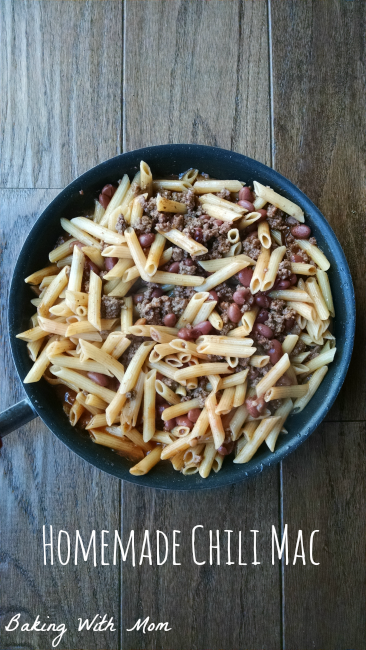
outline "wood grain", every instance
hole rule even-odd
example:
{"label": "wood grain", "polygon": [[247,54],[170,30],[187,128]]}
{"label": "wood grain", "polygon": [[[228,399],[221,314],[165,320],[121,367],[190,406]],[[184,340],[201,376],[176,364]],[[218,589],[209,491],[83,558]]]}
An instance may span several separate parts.
{"label": "wood grain", "polygon": [[[173,142],[191,142],[231,148],[270,164],[268,48],[266,3],[261,1],[196,3],[192,2],[146,2],[137,0],[126,3],[125,80],[125,115],[124,146],[127,150],[150,144]],[[280,647],[280,589],[278,569],[264,564],[260,567],[196,566],[191,559],[190,532],[193,525],[202,524],[206,529],[261,530],[261,543],[265,545],[268,526],[278,523],[278,469],[274,468],[246,485],[242,484],[225,490],[192,494],[182,494],[140,489],[126,483],[123,487],[123,526],[125,530],[158,529],[170,534],[173,529],[182,530],[182,567],[175,567],[168,563],[163,566],[123,567],[122,586],[124,620],[122,641],[125,650],[164,648],[175,650],[194,648],[227,649],[242,647],[275,649]],[[153,623],[169,621],[172,632],[127,632],[139,618],[148,616]]]}
{"label": "wood grain", "polygon": [[3,0],[0,4],[1,35],[0,40],[0,117],[1,131],[0,187],[17,188],[34,188],[62,187],[89,168],[121,151],[121,86],[122,64],[122,2],[112,0],[80,2],[70,0],[36,1]]}
{"label": "wood grain", "polygon": [[[363,650],[366,636],[365,602],[366,598],[365,575],[365,558],[366,540],[363,514],[363,505],[366,499],[366,485],[364,468],[366,423],[324,423],[283,465],[283,521],[289,525],[290,553],[290,565],[284,569],[284,600],[285,604],[284,625],[285,647],[294,650],[309,648],[328,650],[336,648],[351,648],[355,650]],[[299,560],[292,566],[297,529],[302,529],[306,538],[306,567]],[[314,566],[309,563],[308,546],[310,532],[316,529],[320,530],[314,539],[314,558],[321,566]]]}
{"label": "wood grain", "polygon": [[366,4],[339,0],[320,2],[271,0],[273,91],[273,148],[275,168],[295,183],[312,199],[330,222],[345,252],[355,284],[358,322],[354,354],[345,384],[327,420],[365,420],[366,379],[365,375],[366,353],[364,334],[366,325],[366,271],[363,233],[365,229],[366,197],[366,168],[364,155],[366,140],[364,35],[366,27]]}
{"label": "wood grain", "polygon": [[124,94],[125,98],[124,147],[128,150],[144,146],[178,142],[199,143],[231,149],[255,158],[267,164],[270,160],[269,137],[270,124],[269,117],[267,9],[265,0],[243,0],[202,2],[173,0],[156,2],[134,1],[125,2]]}
{"label": "wood grain", "polygon": [[[96,568],[89,562],[79,561],[76,567],[72,560],[64,567],[57,562],[54,566],[43,566],[42,527],[52,525],[55,531],[67,530],[74,543],[77,528],[86,543],[94,528],[99,536],[101,529],[113,531],[120,528],[120,482],[93,468],[67,449],[37,418],[36,420],[4,439],[0,457],[3,470],[0,474],[1,516],[1,537],[0,568],[1,576],[0,605],[1,647],[51,648],[52,635],[45,633],[4,632],[4,627],[15,613],[22,612],[22,622],[33,623],[38,613],[44,622],[64,623],[69,630],[58,647],[63,648],[91,647],[106,650],[119,648],[120,627],[121,623],[118,603],[120,588],[120,566],[100,566],[100,554]],[[23,398],[24,393],[12,360],[6,332],[7,298],[12,271],[22,244],[36,218],[58,192],[54,190],[0,190],[0,219],[4,240],[0,271],[2,279],[1,327],[2,337],[0,410]],[[117,632],[77,632],[78,617],[90,617],[104,613],[114,616]]]}
{"label": "wood grain", "polygon": [[[206,648],[228,650],[243,648],[275,650],[281,647],[281,612],[279,577],[279,568],[271,565],[270,550],[271,525],[279,526],[278,471],[274,467],[248,483],[220,490],[197,493],[174,493],[138,488],[124,484],[123,525],[127,541],[130,529],[135,529],[141,547],[144,530],[149,529],[153,538],[157,529],[167,534],[171,550],[173,529],[181,531],[178,540],[181,544],[176,557],[183,566],[173,566],[171,551],[166,564],[156,567],[155,544],[152,542],[153,566],[149,566],[146,559],[141,567],[124,566],[122,578],[123,617],[122,646],[127,650],[149,649],[184,650]],[[152,623],[169,622],[170,632],[152,632],[144,634],[142,629],[128,632],[139,618],[143,621],[148,615]],[[214,552],[212,567],[209,563],[209,533],[212,529],[216,544],[216,530],[220,531],[220,567]],[[191,533],[195,525],[204,526],[197,533],[197,561],[206,561],[206,565],[196,566],[192,558]],[[258,559],[262,565],[253,566],[252,543],[253,535],[249,530],[258,530]],[[243,558],[248,566],[238,566],[238,530],[242,530]],[[224,530],[231,530],[231,559],[236,565],[227,566],[227,535]]]}

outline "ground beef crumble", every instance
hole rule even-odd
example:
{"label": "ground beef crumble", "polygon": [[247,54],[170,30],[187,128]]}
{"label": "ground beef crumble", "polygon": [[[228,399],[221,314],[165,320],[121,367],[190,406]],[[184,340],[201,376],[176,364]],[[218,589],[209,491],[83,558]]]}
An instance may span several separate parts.
{"label": "ground beef crumble", "polygon": [[136,306],[141,318],[145,318],[147,323],[151,325],[162,325],[164,317],[170,313],[174,313],[179,318],[186,307],[190,299],[195,294],[193,287],[184,287],[176,286],[170,295],[165,294],[156,298],[152,297],[153,290],[160,286],[150,282],[147,289],[143,295],[143,300]]}
{"label": "ground beef crumble", "polygon": [[108,319],[119,318],[121,314],[121,310],[123,305],[123,300],[121,299],[109,296],[105,295],[107,296],[102,296],[101,313],[102,318]]}

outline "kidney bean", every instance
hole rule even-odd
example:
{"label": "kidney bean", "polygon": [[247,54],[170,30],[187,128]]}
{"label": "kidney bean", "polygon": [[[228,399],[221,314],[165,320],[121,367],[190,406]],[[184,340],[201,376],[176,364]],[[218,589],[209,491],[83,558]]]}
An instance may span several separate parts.
{"label": "kidney bean", "polygon": [[245,404],[248,410],[249,414],[253,417],[257,417],[261,415],[265,409],[266,405],[264,401],[264,396],[262,396],[256,399],[250,398],[249,398],[245,400]]}
{"label": "kidney bean", "polygon": [[117,264],[118,260],[118,258],[112,257],[106,257],[105,260],[105,268],[108,272],[109,271]]}
{"label": "kidney bean", "polygon": [[[186,340],[188,341],[192,339],[193,338],[192,333],[194,331],[186,328],[181,328],[178,333],[178,337],[184,340]],[[198,334],[196,338],[200,335],[202,333]]]}
{"label": "kidney bean", "polygon": [[239,201],[246,201],[253,202],[254,198],[253,194],[250,188],[245,186],[241,188],[239,192]]}
{"label": "kidney bean", "polygon": [[197,421],[201,413],[201,409],[197,408],[193,409],[191,409],[188,413],[188,417],[191,422],[194,423]]}
{"label": "kidney bean", "polygon": [[231,322],[235,323],[239,322],[242,316],[241,312],[237,304],[236,303],[232,303],[229,307],[227,311],[228,318],[229,318]]}
{"label": "kidney bean", "polygon": [[219,300],[217,292],[213,290],[212,289],[209,293],[208,301],[215,300],[213,301],[217,301]]}
{"label": "kidney bean", "polygon": [[108,387],[109,383],[109,380],[107,376],[100,373],[94,372],[88,372],[87,375],[90,379],[99,385],[104,387]]}
{"label": "kidney bean", "polygon": [[115,392],[117,392],[119,388],[120,384],[120,383],[116,377],[112,377],[110,378],[109,379],[109,383],[108,385],[109,389]]}
{"label": "kidney bean", "polygon": [[299,254],[292,254],[290,260],[291,262],[296,263],[302,263],[303,261],[303,259],[301,255]]}
{"label": "kidney bean", "polygon": [[89,267],[90,271],[92,271],[98,275],[99,276],[100,271],[97,265],[91,260],[86,256],[85,257],[85,262],[88,267]]}
{"label": "kidney bean", "polygon": [[276,382],[276,386],[289,386],[293,383],[291,379],[285,375],[284,375]]}
{"label": "kidney bean", "polygon": [[300,224],[295,226],[291,227],[291,233],[295,238],[300,239],[307,239],[310,237],[311,233],[311,228],[308,226],[304,224]]}
{"label": "kidney bean", "polygon": [[176,422],[178,426],[182,426],[187,427],[191,429],[192,427],[192,423],[190,419],[186,415],[184,416],[179,416],[176,418]]}
{"label": "kidney bean", "polygon": [[176,425],[176,419],[174,418],[171,419],[164,422],[164,429],[168,431],[171,431]]}
{"label": "kidney bean", "polygon": [[290,285],[295,285],[297,282],[297,276],[296,274],[292,274],[289,281],[290,281]]}
{"label": "kidney bean", "polygon": [[291,216],[287,216],[285,222],[286,220],[286,225],[291,226],[295,226],[299,224],[298,220]]}
{"label": "kidney bean", "polygon": [[158,415],[160,419],[163,412],[163,411],[169,407],[169,404],[164,400],[157,406],[156,411]]}
{"label": "kidney bean", "polygon": [[198,332],[198,336],[202,335],[206,335],[210,333],[212,329],[212,325],[209,321],[205,321],[196,325],[191,332]]}
{"label": "kidney bean", "polygon": [[260,209],[255,211],[261,214],[261,217],[258,219],[257,219],[255,223],[257,224],[262,222],[266,220],[267,218],[267,211],[264,209]]}
{"label": "kidney bean", "polygon": [[199,227],[194,230],[194,232],[193,237],[196,242],[201,243],[203,240],[203,230]]}
{"label": "kidney bean", "polygon": [[259,306],[263,308],[267,309],[270,307],[271,301],[269,297],[263,294],[259,294],[255,295],[255,303]]}
{"label": "kidney bean", "polygon": [[253,274],[253,270],[249,267],[247,267],[239,272],[238,277],[241,284],[245,287],[249,287]]}
{"label": "kidney bean", "polygon": [[111,184],[108,184],[104,186],[101,191],[102,194],[108,196],[109,198],[113,198],[112,197],[116,191],[117,188],[115,187]]}
{"label": "kidney bean", "polygon": [[288,280],[281,280],[277,282],[276,283],[276,289],[284,290],[289,288],[291,286],[291,282]]}
{"label": "kidney bean", "polygon": [[258,314],[256,318],[256,323],[265,323],[266,320],[268,320],[269,314],[268,310],[262,309]]}
{"label": "kidney bean", "polygon": [[76,246],[81,250],[85,245],[85,244],[79,241],[74,241],[76,242],[71,242],[70,247],[73,249],[74,246]]}
{"label": "kidney bean", "polygon": [[285,330],[288,331],[292,329],[295,323],[295,319],[294,317],[290,317],[285,320]]}
{"label": "kidney bean", "polygon": [[255,210],[253,203],[247,200],[239,200],[238,204],[250,212],[254,212]]}
{"label": "kidney bean", "polygon": [[234,446],[235,443],[231,441],[232,442],[225,443],[219,447],[217,451],[220,455],[225,456],[230,454],[231,453],[232,453]]}
{"label": "kidney bean", "polygon": [[245,228],[244,231],[245,235],[254,234],[257,229],[257,222],[254,222]]}
{"label": "kidney bean", "polygon": [[109,197],[105,194],[100,193],[99,197],[98,198],[99,202],[105,210],[107,208],[111,198]]}
{"label": "kidney bean", "polygon": [[151,246],[155,239],[155,234],[153,233],[147,233],[140,235],[138,238],[141,245],[141,246],[146,248]]}
{"label": "kidney bean", "polygon": [[164,293],[163,289],[159,288],[155,288],[152,293],[152,298],[158,298],[165,294]]}
{"label": "kidney bean", "polygon": [[214,221],[215,225],[219,226],[223,224],[223,221],[218,219],[217,219],[215,220]]}
{"label": "kidney bean", "polygon": [[208,215],[204,214],[200,216],[200,219],[204,221],[207,221],[211,219],[212,218]]}
{"label": "kidney bean", "polygon": [[177,321],[177,318],[175,314],[173,313],[169,313],[164,317],[163,322],[166,327],[174,327]]}
{"label": "kidney bean", "polygon": [[187,266],[193,266],[195,264],[193,260],[190,258],[188,258],[184,260],[184,265]]}
{"label": "kidney bean", "polygon": [[268,354],[270,358],[271,363],[274,365],[278,362],[283,355],[283,352],[281,342],[276,339],[272,339],[271,343],[271,347],[268,352]]}
{"label": "kidney bean", "polygon": [[140,293],[138,293],[133,295],[133,300],[134,304],[138,304],[142,302],[144,298],[144,294]]}
{"label": "kidney bean", "polygon": [[76,392],[70,389],[64,393],[64,401],[70,405],[73,405],[75,401],[76,397]]}
{"label": "kidney bean", "polygon": [[168,271],[171,273],[179,273],[180,267],[180,263],[178,262],[174,262],[169,266]]}
{"label": "kidney bean", "polygon": [[255,323],[253,327],[253,331],[254,333],[258,333],[263,336],[269,339],[273,339],[274,335],[274,334],[271,328],[262,323]]}
{"label": "kidney bean", "polygon": [[234,302],[238,305],[244,305],[248,298],[251,294],[249,289],[243,287],[242,289],[238,289],[238,290],[234,292],[233,297]]}

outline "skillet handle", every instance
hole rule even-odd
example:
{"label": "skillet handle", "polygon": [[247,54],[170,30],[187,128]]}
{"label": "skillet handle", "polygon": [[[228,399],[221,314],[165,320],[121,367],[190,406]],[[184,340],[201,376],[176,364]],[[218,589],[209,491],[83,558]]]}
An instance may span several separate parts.
{"label": "skillet handle", "polygon": [[27,400],[23,400],[0,413],[0,438],[2,438],[11,432],[17,429],[37,417],[37,414]]}

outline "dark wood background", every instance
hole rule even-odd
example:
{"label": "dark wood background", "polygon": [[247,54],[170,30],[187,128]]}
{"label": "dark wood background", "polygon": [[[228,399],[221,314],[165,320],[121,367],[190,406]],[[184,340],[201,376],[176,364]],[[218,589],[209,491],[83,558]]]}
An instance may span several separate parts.
{"label": "dark wood background", "polygon": [[[10,617],[20,611],[24,621],[32,622],[37,614],[53,622],[64,622],[69,630],[58,648],[206,650],[333,650],[364,650],[366,637],[365,528],[366,473],[365,468],[365,259],[364,255],[366,120],[365,60],[366,2],[355,0],[2,0],[0,9],[0,213],[2,228],[2,307],[1,404],[4,409],[24,396],[11,359],[6,330],[6,306],[8,286],[16,257],[33,222],[60,189],[88,168],[118,153],[150,144],[182,142],[216,145],[251,156],[275,168],[298,185],[322,209],[344,247],[354,279],[358,308],[356,351],[344,386],[325,423],[282,465],[266,471],[251,482],[219,491],[181,494],[141,489],[103,474],[75,456],[37,420],[7,438],[1,451],[0,649],[50,649],[51,635],[4,631]],[[42,524],[89,536],[92,530],[182,530],[181,567],[119,566],[42,566]],[[189,531],[195,524],[222,530],[260,530],[261,566],[198,566],[191,561]],[[302,529],[307,540],[312,530],[320,529],[315,544],[318,565],[271,566],[270,533],[272,524],[278,528],[288,523],[292,553],[297,530]],[[75,632],[78,616],[114,615],[117,632]],[[171,633],[126,632],[140,616],[170,623]]]}

